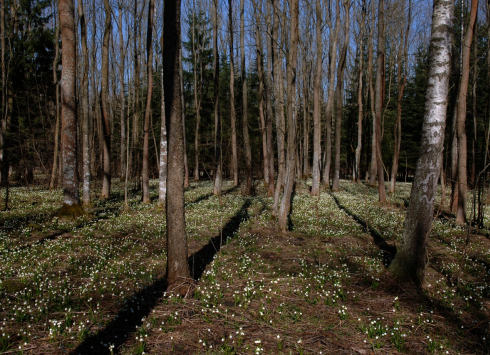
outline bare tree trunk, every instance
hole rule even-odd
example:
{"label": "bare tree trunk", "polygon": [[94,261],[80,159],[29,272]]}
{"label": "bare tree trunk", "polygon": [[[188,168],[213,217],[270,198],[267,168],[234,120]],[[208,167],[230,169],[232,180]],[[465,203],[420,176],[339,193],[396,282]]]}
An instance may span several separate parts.
{"label": "bare tree trunk", "polygon": [[[125,167],[124,188],[124,195],[125,209],[127,210],[129,209],[128,196],[128,190],[129,168],[129,163],[127,163]],[[129,162],[130,152],[129,153],[130,142],[130,138],[129,131],[126,137],[126,161]],[[129,130],[130,122],[130,114],[129,114],[131,98],[129,90],[128,92],[128,105],[127,110],[128,108],[127,117],[127,121],[126,123]]]}
{"label": "bare tree trunk", "polygon": [[154,12],[155,0],[150,0],[149,4],[147,36],[147,75],[148,79],[146,103],[145,115],[143,131],[144,131],[143,142],[142,178],[142,203],[150,203],[149,180],[149,136],[151,113],[151,104],[153,89],[153,56],[152,39],[154,16]]}
{"label": "bare tree trunk", "polygon": [[427,247],[431,226],[435,199],[444,141],[448,89],[449,81],[452,34],[452,22],[454,7],[454,1],[435,1],[434,6],[434,14],[432,18],[432,28],[429,76],[429,83],[426,93],[426,102],[422,133],[423,133],[410,201],[404,224],[402,242],[390,267],[391,272],[395,275],[413,280],[418,286],[422,286],[425,280],[425,271],[427,263]]}
{"label": "bare tree trunk", "polygon": [[179,52],[181,44],[181,36],[180,13],[181,4],[180,0],[165,1],[164,22],[164,67],[165,115],[167,122],[169,146],[167,181],[169,193],[166,200],[167,238],[167,270],[166,274],[168,290],[184,296],[188,290],[184,285],[191,277],[187,260],[188,254],[184,202],[184,159],[182,113],[180,90],[179,59]]}
{"label": "bare tree trunk", "polygon": [[330,188],[330,174],[331,166],[332,144],[332,121],[334,98],[335,78],[335,70],[337,59],[337,43],[340,30],[340,11],[341,1],[339,0],[337,4],[336,17],[336,23],[333,38],[330,43],[330,57],[329,80],[328,97],[326,107],[326,160],[323,178],[323,184]]}
{"label": "bare tree trunk", "polygon": [[[187,152],[186,128],[185,121],[185,105],[184,96],[183,73],[182,52],[182,48],[180,48],[179,53],[179,61],[181,89],[181,98],[182,114],[183,130],[184,138],[183,136],[184,142],[184,187],[186,188],[190,186],[188,161]],[[163,49],[163,43],[162,46]],[[162,80],[163,83],[163,77]]]}
{"label": "bare tree trunk", "polygon": [[[403,64],[404,68],[402,78],[402,56],[401,45],[398,54],[398,79],[397,77],[398,84],[397,107],[397,115],[395,124],[394,139],[394,151],[391,175],[390,192],[394,194],[395,190],[397,173],[398,173],[399,158],[401,147],[401,127],[402,105],[403,94],[406,83],[408,62],[408,39],[411,21],[411,0],[409,2],[407,26],[404,36],[403,58],[404,60]],[[400,31],[400,41],[403,37],[403,29],[401,26]],[[402,13],[405,13],[405,2],[402,3]]]}
{"label": "bare tree trunk", "polygon": [[228,0],[228,22],[230,38],[230,110],[231,132],[231,173],[233,177],[233,186],[238,186],[238,154],[236,138],[236,124],[235,101],[235,68],[233,46],[233,4],[232,0]]}
{"label": "bare tree trunk", "polygon": [[123,33],[123,24],[122,20],[123,16],[123,4],[122,0],[118,1],[119,13],[118,21],[119,23],[119,37],[120,59],[119,67],[120,73],[119,72],[120,80],[120,116],[121,134],[120,157],[121,163],[120,178],[122,182],[125,178],[126,166],[126,136],[125,107],[125,88],[124,84],[125,58],[124,42]]}
{"label": "bare tree trunk", "polygon": [[244,39],[245,35],[244,20],[244,0],[240,0],[240,27],[241,69],[242,91],[242,97],[243,101],[242,112],[243,135],[244,143],[244,153],[246,173],[246,182],[244,192],[245,195],[250,195],[252,191],[252,161],[248,122],[248,93],[246,72],[245,51]]}
{"label": "bare tree trunk", "polygon": [[81,30],[82,52],[83,57],[82,84],[82,138],[83,160],[83,196],[82,200],[84,205],[90,205],[91,201],[90,194],[90,184],[91,180],[90,165],[89,127],[89,85],[88,78],[89,66],[87,42],[87,34],[86,21],[84,13],[82,1],[78,1],[78,11]]}
{"label": "bare tree trunk", "polygon": [[[162,51],[162,58],[161,81],[161,125],[160,148],[159,171],[159,203],[161,207],[165,206],[166,197],[167,191],[167,167],[168,163],[167,136],[165,109],[164,81],[163,64],[163,49]],[[184,115],[182,115],[183,128],[184,136],[184,148],[185,150],[185,138],[184,119]],[[164,37],[162,33],[161,40],[161,48],[164,49]],[[179,78],[181,74],[180,51],[179,52]],[[182,82],[180,83],[181,91],[183,85],[182,80],[179,80]],[[183,101],[181,98],[181,106],[183,106]],[[186,155],[184,150],[184,160]],[[187,180],[188,178],[188,170],[187,172]],[[184,179],[185,182],[185,176]]]}
{"label": "bare tree trunk", "polygon": [[373,19],[373,23],[371,25],[369,30],[368,47],[368,81],[369,85],[370,105],[371,115],[373,120],[372,127],[371,154],[371,159],[369,177],[369,187],[376,187],[377,156],[376,151],[377,142],[376,144],[376,127],[375,100],[375,96],[373,82],[373,45],[374,36],[373,32],[374,22],[374,0],[371,0],[371,15]]}
{"label": "bare tree trunk", "polygon": [[[6,144],[5,146],[6,123],[6,79],[5,56],[6,49],[5,40],[6,33],[5,32],[5,7],[4,0],[0,0],[0,30],[1,52],[1,59],[2,81],[1,88],[2,92],[1,96],[0,129],[0,182],[2,183],[6,180],[5,170],[3,167],[5,163],[5,152]],[[56,23],[56,34],[55,36],[56,40],[59,40],[59,27]],[[55,78],[55,85],[57,81],[56,76],[56,66],[54,62],[53,67],[53,71]],[[55,60],[53,61],[57,61],[58,51],[56,51]]]}
{"label": "bare tree trunk", "polygon": [[[55,98],[56,102],[55,114],[56,114],[55,132],[54,143],[54,151],[53,164],[50,182],[49,189],[54,189],[58,170],[59,152],[59,144],[60,112],[60,85],[56,71],[58,66],[59,58],[59,36],[60,32],[59,17],[57,14],[56,18],[58,19],[55,34],[55,55],[53,61],[53,82],[56,88]],[[6,84],[6,80],[5,75],[6,75],[4,53],[5,39],[3,34],[2,37],[2,88],[4,88]],[[2,107],[5,107],[2,111],[2,132],[4,132],[6,128],[6,96],[4,92],[2,92]],[[2,26],[4,26],[4,6],[1,6],[2,16]],[[1,172],[3,181],[4,171],[2,168]],[[5,158],[5,153],[3,153],[2,162]],[[5,33],[5,29],[3,28],[3,33]]]}
{"label": "bare tree trunk", "polygon": [[272,69],[273,62],[272,35],[272,9],[271,2],[267,1],[267,19],[266,17],[268,33],[266,39],[268,56],[267,61],[266,91],[266,108],[267,146],[267,153],[269,160],[269,166],[268,170],[269,176],[268,197],[274,196],[274,189],[275,185],[274,183],[275,175],[274,166],[273,133],[273,124],[272,101],[272,78],[273,74]]}
{"label": "bare tree trunk", "polygon": [[[470,181],[472,190],[476,188],[475,184],[476,172],[476,156],[477,134],[477,98],[476,94],[477,90],[477,81],[478,73],[477,67],[476,63],[473,70],[472,96],[473,135],[472,144],[472,161]],[[478,58],[478,26],[475,26],[474,32],[473,47],[473,57]],[[476,59],[475,63],[478,61]]]}
{"label": "bare tree trunk", "polygon": [[359,52],[359,66],[358,89],[358,140],[356,149],[355,154],[355,172],[353,175],[353,180],[356,182],[360,182],[361,179],[360,174],[360,163],[362,148],[362,141],[363,123],[362,123],[364,114],[363,107],[363,98],[362,94],[363,88],[364,57],[364,33],[366,14],[366,5],[365,0],[362,0],[361,11],[361,20]]}
{"label": "bare tree trunk", "polygon": [[102,198],[109,198],[111,190],[111,162],[110,158],[111,146],[111,135],[109,115],[109,109],[107,99],[108,92],[109,56],[108,50],[111,31],[111,12],[109,0],[104,0],[105,17],[106,15],[103,41],[102,54],[101,87],[101,102],[102,126],[104,142],[103,143],[104,160],[103,175],[103,183],[101,195]]}
{"label": "bare tree trunk", "polygon": [[478,5],[478,0],[472,0],[471,4],[470,21],[465,36],[463,48],[462,70],[461,83],[459,88],[458,97],[457,125],[458,145],[458,205],[456,219],[456,223],[464,223],[466,220],[467,183],[467,141],[465,124],[467,103],[466,98],[469,80],[470,58],[471,45],[473,38],[473,29],[475,24]]}
{"label": "bare tree trunk", "polygon": [[272,5],[274,13],[273,26],[273,39],[272,41],[274,61],[273,65],[274,75],[274,87],[275,109],[275,118],[277,139],[278,151],[278,177],[276,183],[274,195],[273,209],[272,216],[277,216],[279,202],[279,198],[281,190],[284,185],[285,167],[285,126],[284,107],[283,82],[281,51],[279,43],[279,22],[280,24],[278,4],[276,0],[272,0]]}
{"label": "bare tree trunk", "polygon": [[384,18],[384,0],[379,0],[378,17],[378,37],[377,60],[376,91],[376,101],[375,105],[376,123],[376,128],[375,132],[376,136],[377,166],[379,200],[380,203],[387,203],[384,181],[384,175],[381,145],[382,136],[381,133],[381,119],[383,106],[384,90],[384,79],[385,75],[384,60],[385,49]]}
{"label": "bare tree trunk", "polygon": [[[92,52],[91,71],[91,80],[93,96],[93,101],[91,106],[92,112],[92,117],[90,130],[92,134],[91,155],[91,176],[97,176],[98,170],[96,164],[97,161],[96,156],[96,137],[101,136],[101,131],[99,128],[99,117],[100,113],[99,102],[99,95],[95,94],[98,92],[98,79],[95,72],[98,72],[97,63],[96,36],[92,36],[91,45]],[[96,34],[97,28],[96,16],[92,16],[92,29]],[[95,0],[92,0],[92,13],[95,13],[96,6],[95,4]],[[101,149],[100,143],[98,148]]]}
{"label": "bare tree trunk", "polygon": [[[457,125],[457,113],[458,109],[457,94],[456,97],[456,102],[452,114],[451,137],[451,195],[450,206],[451,212],[456,213],[458,204],[458,172],[458,148]],[[453,54],[453,67],[459,67],[457,60]],[[459,90],[460,80],[458,80],[457,87],[458,92]]]}
{"label": "bare tree trunk", "polygon": [[264,79],[263,56],[263,51],[261,35],[260,24],[260,17],[257,11],[257,4],[255,0],[253,2],[254,12],[256,24],[256,44],[257,64],[257,68],[259,83],[258,96],[259,120],[262,139],[263,170],[265,184],[268,185],[269,183],[269,158],[267,144],[267,135],[266,120],[264,112]]}
{"label": "bare tree trunk", "polygon": [[218,39],[218,0],[213,0],[213,44],[214,66],[213,83],[214,81],[214,106],[215,130],[214,134],[215,144],[215,166],[214,189],[214,195],[221,196],[222,190],[222,171],[221,134],[219,108],[219,62]]}
{"label": "bare tree trunk", "polygon": [[60,22],[62,46],[63,47],[62,56],[63,67],[62,68],[62,127],[61,132],[63,159],[63,192],[64,190],[63,205],[59,215],[70,215],[75,217],[84,212],[80,205],[77,172],[77,122],[76,99],[76,49],[75,36],[74,5],[72,0],[60,0],[58,7]]}
{"label": "bare tree trunk", "polygon": [[441,164],[440,178],[441,190],[441,201],[440,203],[441,207],[444,207],[446,203],[446,187],[445,183],[444,164],[444,155],[442,151]]}
{"label": "bare tree trunk", "polygon": [[296,166],[296,157],[295,153],[296,143],[296,129],[294,115],[294,103],[296,100],[296,72],[297,60],[298,36],[299,0],[290,0],[291,24],[289,56],[287,66],[288,111],[288,139],[286,177],[284,192],[279,212],[279,228],[285,233],[288,224],[287,222],[291,203],[291,199],[294,183],[294,170]]}
{"label": "bare tree trunk", "polygon": [[315,0],[316,24],[315,23],[316,30],[316,42],[317,50],[315,80],[314,78],[313,127],[313,150],[312,173],[312,183],[311,196],[319,196],[320,190],[320,168],[321,146],[321,93],[320,88],[322,80],[323,43],[321,30],[322,24],[322,12],[320,0]]}
{"label": "bare tree trunk", "polygon": [[336,91],[337,105],[335,139],[335,157],[334,174],[332,188],[333,191],[339,191],[340,189],[339,183],[340,175],[340,159],[341,137],[342,107],[343,109],[343,77],[346,65],[346,60],[349,38],[349,28],[350,18],[349,14],[350,4],[350,0],[344,1],[345,15],[345,25],[344,42],[342,50],[340,54],[337,76],[337,87]]}
{"label": "bare tree trunk", "polygon": [[[306,62],[310,62],[309,56],[302,60],[303,66],[303,109],[304,113],[303,124],[303,142],[302,153],[300,156],[302,160],[302,164],[299,166],[303,166],[303,174],[302,178],[307,179],[309,175],[309,135],[309,94],[310,86],[309,81],[311,77],[311,70],[309,73],[308,63]],[[306,46],[311,45],[310,41]]]}
{"label": "bare tree trunk", "polygon": [[200,89],[201,85],[198,82],[197,68],[198,62],[198,54],[199,48],[195,49],[195,29],[196,31],[194,8],[194,3],[193,5],[193,16],[192,41],[194,61],[193,69],[194,79],[194,103],[196,114],[196,122],[194,142],[194,159],[195,163],[194,170],[194,181],[199,181],[200,178],[199,173],[199,149],[200,144],[199,141],[200,119],[200,98],[198,92],[198,86]]}
{"label": "bare tree trunk", "polygon": [[139,157],[138,151],[139,141],[139,126],[140,104],[140,64],[139,53],[140,31],[139,27],[140,17],[138,13],[138,1],[134,1],[134,30],[133,39],[134,73],[134,96],[133,103],[134,107],[133,111],[132,130],[132,145],[128,162],[132,177],[136,178],[138,183],[140,174],[138,165]]}

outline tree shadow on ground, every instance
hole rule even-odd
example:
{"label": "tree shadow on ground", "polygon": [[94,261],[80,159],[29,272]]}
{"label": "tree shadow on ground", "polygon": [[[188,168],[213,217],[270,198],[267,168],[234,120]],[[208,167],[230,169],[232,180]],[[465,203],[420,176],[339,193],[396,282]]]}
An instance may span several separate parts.
{"label": "tree shadow on ground", "polygon": [[[136,329],[142,325],[142,319],[148,316],[164,295],[167,288],[165,275],[148,286],[136,293],[131,301],[126,302],[126,308],[119,311],[113,320],[104,328],[94,335],[87,338],[75,349],[70,354],[110,354],[109,347],[110,343],[114,345],[114,353],[119,353],[121,347],[127,339],[128,335],[136,331]],[[200,279],[207,265],[212,261],[223,245],[225,245],[235,234],[238,230],[242,222],[249,219],[248,208],[251,204],[250,199],[246,199],[241,208],[224,226],[221,234],[210,239],[208,243],[187,259],[191,270],[192,277],[196,280]]]}
{"label": "tree shadow on ground", "polygon": [[375,244],[383,251],[383,261],[384,265],[388,268],[394,258],[396,254],[397,250],[396,246],[389,244],[375,228],[369,227],[368,223],[345,207],[340,202],[334,194],[330,193],[339,208],[344,211],[359,224],[365,229],[365,231],[371,235]]}
{"label": "tree shadow on ground", "polygon": [[[208,199],[214,195],[213,193],[208,193],[210,194],[203,195],[192,201],[187,202],[185,203],[185,207],[187,207],[193,204],[196,204],[200,202]],[[237,189],[238,189],[239,186],[234,186],[230,188],[222,191],[222,195],[224,195],[232,192]]]}

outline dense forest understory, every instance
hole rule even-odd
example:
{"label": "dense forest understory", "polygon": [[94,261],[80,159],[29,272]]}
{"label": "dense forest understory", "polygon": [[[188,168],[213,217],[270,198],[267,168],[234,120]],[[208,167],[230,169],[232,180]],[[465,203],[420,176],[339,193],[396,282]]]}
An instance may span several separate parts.
{"label": "dense forest understory", "polygon": [[[273,201],[262,182],[255,181],[253,195],[243,197],[232,181],[224,181],[222,197],[214,196],[212,182],[193,183],[185,192],[185,213],[188,238],[188,260],[192,277],[197,281],[184,298],[165,293],[166,235],[165,211],[158,205],[158,180],[150,181],[150,204],[140,204],[140,191],[129,191],[129,208],[125,208],[123,184],[113,179],[113,195],[108,201],[95,198],[85,215],[74,220],[57,218],[63,195],[61,190],[50,191],[35,187],[14,187],[10,189],[11,209],[2,213],[0,221],[0,292],[1,314],[0,351],[4,353],[35,354],[164,354],[252,354],[314,354],[343,353],[347,354],[440,353],[488,354],[490,350],[490,249],[489,230],[463,227],[454,224],[454,216],[438,204],[441,198],[439,189],[428,246],[429,256],[425,289],[421,292],[410,283],[398,283],[387,271],[402,233],[411,184],[398,183],[396,194],[388,194],[388,204],[379,205],[377,189],[342,180],[340,192],[321,192],[319,197],[310,197],[311,180],[295,182],[288,233],[281,233],[271,215]],[[488,209],[483,226],[490,226]],[[473,206],[468,202],[468,217]]]}

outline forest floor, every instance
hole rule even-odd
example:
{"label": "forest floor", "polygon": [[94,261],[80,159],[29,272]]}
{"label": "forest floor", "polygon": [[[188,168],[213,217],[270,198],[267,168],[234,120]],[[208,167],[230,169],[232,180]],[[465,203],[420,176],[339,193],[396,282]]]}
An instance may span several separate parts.
{"label": "forest floor", "polygon": [[308,182],[296,182],[289,232],[281,233],[271,215],[273,199],[265,197],[265,187],[258,182],[254,196],[245,197],[227,181],[221,200],[213,196],[211,182],[194,183],[185,193],[190,269],[197,284],[184,299],[165,293],[165,213],[157,204],[157,181],[152,181],[152,204],[141,204],[139,191],[131,191],[129,209],[124,209],[124,193],[120,184],[114,180],[113,197],[105,202],[96,198],[85,216],[75,221],[56,218],[62,199],[62,190],[50,191],[39,188],[11,188],[11,210],[0,213],[0,354],[11,354],[366,354],[490,354],[490,239],[486,229],[471,232],[464,263],[462,259],[468,229],[455,225],[450,213],[441,213],[435,217],[429,243],[429,263],[426,288],[420,293],[412,284],[401,284],[391,277],[387,268],[393,257],[402,231],[411,185],[399,182],[396,194],[389,196],[389,205],[378,205],[377,190],[343,180],[339,193],[322,192],[319,198],[310,197]]}

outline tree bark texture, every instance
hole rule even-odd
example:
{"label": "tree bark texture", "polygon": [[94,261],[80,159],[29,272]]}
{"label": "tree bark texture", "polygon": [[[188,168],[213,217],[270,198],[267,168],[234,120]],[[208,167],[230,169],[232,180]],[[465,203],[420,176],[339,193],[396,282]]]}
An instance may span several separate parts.
{"label": "tree bark texture", "polygon": [[90,205],[91,201],[90,194],[90,182],[91,178],[90,167],[90,157],[89,134],[89,86],[88,77],[89,67],[87,41],[87,29],[83,6],[81,0],[78,4],[78,11],[81,31],[82,53],[83,60],[82,69],[82,81],[81,85],[82,93],[82,142],[83,174],[83,189],[82,200],[84,205]]}
{"label": "tree bark texture", "polygon": [[337,60],[337,43],[340,30],[340,13],[341,1],[339,0],[337,4],[335,30],[330,42],[330,54],[329,82],[327,103],[325,113],[326,111],[326,161],[324,171],[323,180],[324,186],[330,187],[330,173],[331,167],[332,145],[332,119],[334,100],[335,78],[335,71]]}
{"label": "tree bark texture", "polygon": [[272,215],[277,217],[280,193],[284,185],[285,167],[285,127],[284,104],[283,85],[282,62],[281,58],[282,50],[279,43],[279,24],[280,22],[278,4],[275,0],[273,0],[272,5],[274,14],[273,25],[273,38],[272,42],[274,59],[273,66],[273,78],[275,105],[275,117],[278,153],[278,177],[276,183],[274,195],[273,210]]}
{"label": "tree bark texture", "polygon": [[[159,203],[163,208],[165,205],[167,190],[167,183],[168,149],[167,151],[168,146],[165,110],[164,81],[164,74],[163,70],[164,60],[163,58],[164,38],[163,32],[160,39],[162,51],[162,66],[160,76],[161,74],[161,96],[160,100],[161,108],[161,125],[160,148],[159,171]],[[179,79],[181,75],[181,52],[179,49]],[[184,123],[185,115],[182,116],[184,140],[184,151],[185,149],[185,128]],[[180,80],[181,95],[182,97],[183,85],[182,80]],[[184,103],[181,97],[181,106],[183,107]],[[185,158],[185,150],[184,152],[184,160]],[[187,172],[187,179],[188,177],[188,170]],[[185,175],[184,180],[185,182]]]}
{"label": "tree bark texture", "polygon": [[[186,126],[185,121],[185,112],[184,89],[183,71],[182,54],[182,48],[180,48],[179,55],[179,60],[181,91],[181,96],[182,116],[184,140],[184,187],[186,188],[190,186],[189,172],[187,152]],[[164,48],[163,43],[163,34],[162,37],[162,48]],[[162,99],[164,103],[163,91],[162,92]],[[162,86],[163,84],[163,77],[162,79]],[[163,90],[163,85],[161,89]],[[163,63],[162,66],[163,68]]]}
{"label": "tree bark texture", "polygon": [[384,175],[381,145],[382,136],[381,131],[381,122],[383,106],[384,91],[385,63],[384,65],[385,47],[385,36],[384,15],[385,9],[384,0],[379,0],[378,17],[378,33],[377,56],[377,64],[376,87],[375,86],[376,94],[375,110],[376,118],[376,127],[375,131],[376,137],[376,152],[378,184],[379,202],[382,203],[386,203],[386,192],[384,182]]}
{"label": "tree bark texture", "polygon": [[109,55],[109,44],[111,32],[111,12],[109,0],[104,0],[105,20],[104,34],[103,38],[102,55],[101,82],[101,112],[102,120],[103,142],[103,183],[101,195],[102,198],[109,198],[111,191],[111,135],[109,114],[108,95]]}
{"label": "tree bark texture", "polygon": [[240,0],[240,27],[241,69],[242,91],[242,120],[243,130],[244,150],[244,154],[246,174],[246,179],[244,193],[247,196],[251,194],[252,186],[252,160],[249,134],[248,119],[248,93],[246,73],[245,48],[244,41],[245,32],[244,23],[244,0]]}
{"label": "tree bark texture", "polygon": [[229,56],[230,54],[230,114],[231,136],[232,155],[231,166],[231,171],[233,179],[233,185],[238,187],[238,157],[237,144],[236,121],[235,101],[234,84],[235,75],[234,70],[234,58],[233,25],[233,4],[232,0],[228,0],[229,8],[229,34],[230,42],[229,40],[230,51]]}
{"label": "tree bark texture", "polygon": [[371,151],[371,158],[369,176],[369,187],[376,187],[377,158],[376,147],[376,128],[375,99],[375,95],[373,83],[373,61],[374,33],[373,29],[374,25],[374,1],[371,1],[371,14],[373,18],[373,22],[370,27],[369,33],[368,44],[368,78],[369,90],[370,104],[372,120],[372,128]]}
{"label": "tree bark texture", "polygon": [[[164,206],[166,198],[167,190],[167,164],[168,166],[167,135],[166,120],[165,111],[165,100],[163,83],[164,79],[163,68],[163,61],[162,63],[161,80],[162,84],[161,103],[161,125],[160,148],[159,171],[159,205]],[[163,47],[163,35],[162,37],[162,49]],[[184,137],[185,135],[185,131],[183,127]],[[184,147],[185,145],[185,139],[184,141]]]}
{"label": "tree bark texture", "polygon": [[133,15],[135,19],[133,39],[133,53],[134,71],[133,75],[134,81],[133,109],[132,132],[131,140],[132,142],[128,164],[131,172],[131,176],[135,178],[138,184],[140,174],[138,160],[139,155],[133,152],[138,152],[139,142],[139,134],[140,130],[139,126],[140,108],[140,57],[139,53],[140,31],[139,25],[141,17],[138,13],[138,1],[134,1],[134,6]]}
{"label": "tree bark texture", "polygon": [[[311,87],[310,81],[312,76],[311,68],[312,66],[312,60],[309,55],[308,46],[312,44],[310,38],[303,48],[305,58],[302,61],[303,94],[303,144],[301,147],[302,154],[298,155],[302,161],[298,162],[298,167],[301,171],[301,165],[303,169],[302,175],[298,173],[298,177],[302,176],[302,179],[307,179],[309,176],[309,143],[310,117],[310,105],[309,94]],[[300,95],[298,91],[298,96]]]}
{"label": "tree bark texture", "polygon": [[267,139],[267,152],[269,159],[269,169],[268,167],[269,176],[268,197],[272,197],[274,194],[275,186],[274,182],[275,176],[274,158],[273,139],[273,122],[272,99],[272,88],[273,66],[273,61],[274,59],[272,45],[272,7],[271,2],[267,1],[267,15],[266,19],[267,31],[268,33],[266,37],[267,53],[267,59],[266,92],[266,117]]}
{"label": "tree bark texture", "polygon": [[151,112],[151,104],[153,89],[153,50],[152,46],[153,28],[154,14],[155,0],[150,0],[149,4],[148,17],[147,40],[147,75],[148,79],[147,88],[146,106],[143,130],[144,131],[143,142],[142,178],[142,199],[143,203],[150,203],[149,180],[149,140]]}
{"label": "tree bark texture", "polygon": [[165,0],[164,23],[164,68],[165,114],[168,132],[168,164],[167,179],[168,193],[166,201],[167,241],[167,280],[168,290],[173,290],[182,296],[188,290],[180,286],[191,277],[187,260],[188,254],[184,202],[184,157],[183,134],[182,107],[180,93],[179,54],[181,43],[181,26],[180,22],[181,0]]}
{"label": "tree bark texture", "polygon": [[311,196],[319,196],[320,192],[320,168],[321,146],[321,93],[320,89],[322,77],[323,44],[321,31],[322,23],[322,12],[320,0],[315,1],[316,22],[315,26],[316,34],[316,45],[317,49],[316,58],[316,63],[314,83],[313,122],[313,150],[312,173],[312,183]]}
{"label": "tree bark texture", "polygon": [[478,4],[478,0],[472,0],[469,25],[465,34],[464,43],[462,53],[462,67],[461,80],[458,95],[457,125],[458,149],[458,206],[456,216],[456,223],[463,223],[466,221],[467,183],[467,140],[465,122],[466,121],[467,95],[469,79],[471,45],[473,38],[473,31],[476,19]]}
{"label": "tree bark texture", "polygon": [[289,56],[287,66],[288,113],[288,142],[287,153],[286,182],[279,212],[279,228],[284,232],[286,231],[291,202],[291,198],[295,179],[296,157],[296,128],[294,110],[294,106],[296,99],[296,74],[297,60],[298,36],[299,0],[290,0],[291,22]]}
{"label": "tree bark texture", "polygon": [[256,22],[255,26],[256,28],[255,32],[256,46],[256,57],[258,78],[259,80],[258,97],[259,121],[262,139],[262,147],[263,167],[264,181],[267,186],[269,183],[269,158],[267,144],[267,134],[266,121],[264,109],[264,74],[263,51],[260,24],[261,23],[259,14],[257,10],[257,5],[256,1],[253,1],[255,21]]}
{"label": "tree bark texture", "polygon": [[357,145],[355,153],[355,158],[353,180],[356,182],[360,182],[360,163],[362,148],[363,118],[364,114],[363,99],[362,90],[363,92],[363,84],[364,62],[364,31],[365,25],[366,13],[365,6],[366,8],[365,0],[363,0],[361,7],[361,20],[359,40],[359,62],[358,85],[358,130]]}
{"label": "tree bark texture", "polygon": [[[58,80],[57,70],[59,59],[59,38],[60,34],[59,15],[57,13],[57,25],[55,31],[55,55],[53,61],[53,82],[56,88],[55,97],[56,103],[55,112],[56,118],[55,129],[53,162],[51,175],[49,188],[50,190],[55,188],[56,177],[58,172],[59,153],[60,117],[60,84]],[[5,78],[6,75],[5,68],[4,50],[3,49],[5,40],[3,35],[2,38],[2,79],[4,83],[6,83]],[[4,131],[4,119],[6,129],[6,112],[4,112],[6,108],[6,100],[6,93],[2,93],[2,98],[5,102],[2,101],[2,106],[5,107],[4,111],[2,111],[2,131]],[[4,6],[2,6],[0,10],[4,12]],[[1,170],[2,178],[4,174],[3,170]],[[3,14],[1,18],[5,18]],[[6,86],[2,83],[2,87]],[[1,26],[4,26],[3,21]],[[4,159],[2,156],[2,163]],[[2,32],[5,32],[4,28]]]}
{"label": "tree bark texture", "polygon": [[218,0],[213,0],[213,45],[214,67],[213,81],[214,91],[214,111],[215,127],[214,138],[215,142],[214,151],[215,166],[214,187],[213,195],[221,196],[222,190],[222,164],[221,141],[221,134],[219,106],[219,64],[218,37]]}
{"label": "tree bark texture", "polygon": [[[473,71],[472,90],[472,112],[473,126],[472,149],[472,160],[470,180],[470,185],[472,189],[476,188],[475,184],[476,172],[476,149],[478,132],[477,131],[477,85],[478,71],[475,64]],[[478,58],[478,26],[475,26],[474,30],[473,49],[473,58]]]}
{"label": "tree bark texture", "polygon": [[433,207],[436,195],[437,185],[440,169],[444,140],[451,60],[452,24],[454,8],[454,1],[435,1],[432,22],[432,31],[430,49],[429,83],[426,93],[426,100],[420,149],[409,205],[405,220],[401,244],[395,258],[390,267],[391,272],[399,277],[411,279],[419,286],[423,285],[425,278],[425,272],[427,261],[427,244],[433,216]]}
{"label": "tree bark texture", "polygon": [[[409,2],[407,26],[404,34],[403,31],[403,27],[400,28],[400,41],[404,38],[403,55],[403,63],[402,60],[402,51],[401,42],[398,54],[398,62],[397,64],[398,68],[397,79],[398,83],[397,104],[397,113],[394,131],[394,148],[392,169],[391,173],[390,192],[395,193],[396,180],[398,172],[399,158],[401,146],[401,134],[402,102],[404,90],[406,84],[408,61],[408,39],[411,21],[411,0]],[[405,1],[402,4],[402,13],[405,13]],[[403,72],[402,69],[402,64],[403,66]]]}
{"label": "tree bark texture", "polygon": [[349,28],[350,18],[349,13],[350,5],[350,1],[344,1],[345,15],[345,25],[344,42],[342,50],[340,54],[337,76],[337,82],[336,97],[337,105],[335,139],[335,153],[334,174],[332,188],[333,191],[339,191],[340,187],[339,183],[340,177],[340,159],[341,137],[342,107],[343,109],[343,78],[346,65],[348,44],[349,40]]}
{"label": "tree bark texture", "polygon": [[[1,89],[0,126],[0,183],[4,183],[9,172],[4,168],[6,155],[6,146],[5,142],[6,130],[6,83],[5,52],[6,52],[5,29],[5,5],[4,0],[0,0],[0,40],[2,80]],[[59,39],[59,26],[56,26],[56,39]],[[56,69],[54,64],[53,69],[56,78]],[[56,53],[55,61],[57,61],[58,51]],[[57,81],[55,80],[55,86]]]}
{"label": "tree bark texture", "polygon": [[63,168],[63,205],[72,207],[80,204],[77,174],[77,121],[76,98],[76,47],[75,36],[74,5],[72,0],[60,0],[58,5],[59,9],[62,47],[62,63],[63,61],[61,86],[62,92],[62,125],[61,132]]}
{"label": "tree bark texture", "polygon": [[125,178],[126,166],[127,163],[126,158],[126,136],[125,107],[125,88],[124,84],[125,58],[124,42],[123,31],[123,5],[122,0],[118,1],[119,13],[118,21],[119,25],[118,32],[119,30],[119,40],[120,60],[119,64],[120,88],[120,121],[121,131],[120,138],[121,142],[120,147],[120,177],[121,181]]}
{"label": "tree bark texture", "polygon": [[200,93],[202,85],[200,81],[198,84],[198,77],[197,68],[200,48],[195,48],[196,27],[195,20],[195,15],[193,12],[192,37],[193,35],[192,41],[194,61],[193,69],[194,79],[194,103],[196,115],[196,121],[194,143],[194,181],[200,181],[199,168],[199,156],[200,142],[199,138],[200,128],[200,119],[201,97]]}

